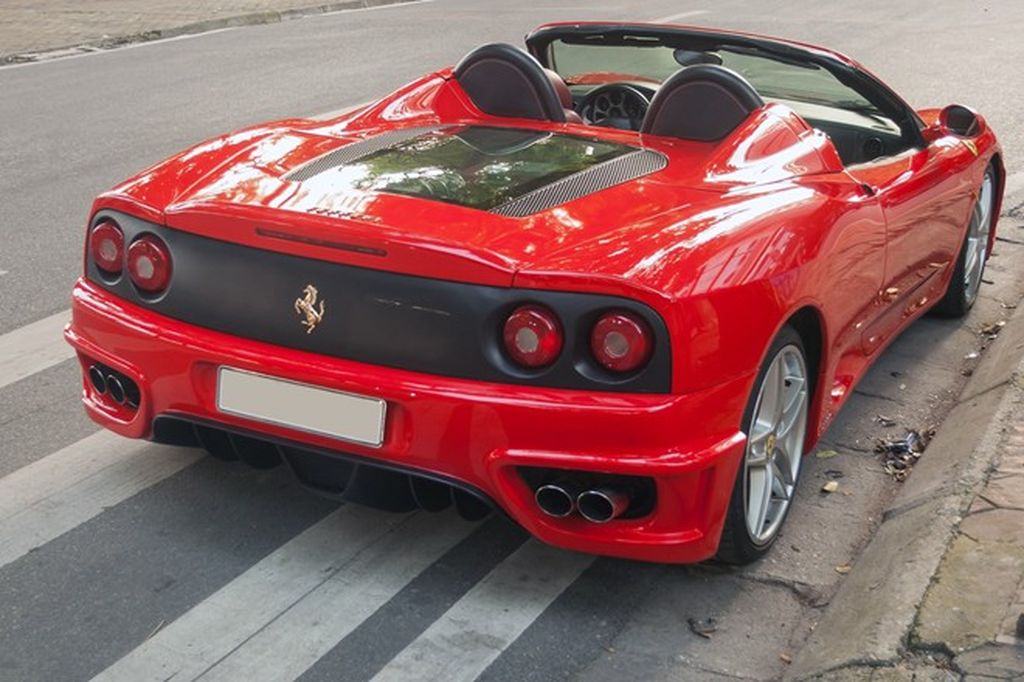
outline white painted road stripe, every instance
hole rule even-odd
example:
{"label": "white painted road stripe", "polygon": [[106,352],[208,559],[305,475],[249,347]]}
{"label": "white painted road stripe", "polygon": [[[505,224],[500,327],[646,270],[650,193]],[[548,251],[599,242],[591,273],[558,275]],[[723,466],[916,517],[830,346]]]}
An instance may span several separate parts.
{"label": "white painted road stripe", "polygon": [[280,616],[331,579],[345,581],[346,571],[359,554],[409,520],[408,516],[377,511],[356,505],[347,505],[313,525],[189,611],[95,678],[108,681],[192,680],[228,656]]}
{"label": "white painted road stripe", "polygon": [[[199,679],[256,682],[296,679],[416,577],[472,531],[477,525],[458,519],[453,512],[442,515],[423,513],[413,514],[351,555],[343,548],[349,539],[340,534],[328,542],[328,530],[318,531],[316,541],[327,544],[342,556],[334,563],[321,558],[286,571],[284,578],[293,600],[278,614],[263,613],[254,632],[197,677],[176,675],[175,680]],[[210,637],[221,648],[243,634],[237,629],[246,626],[233,621],[247,607],[241,601],[257,602],[274,600],[273,593],[280,588],[272,568],[258,565],[239,578],[241,585],[228,584],[227,606],[232,609],[219,620],[215,612],[221,607],[204,602],[197,607],[211,613],[191,616],[197,624],[215,620],[233,629],[225,639],[218,639],[214,629],[171,636],[178,647],[182,638],[193,642]],[[305,561],[300,547],[313,541],[297,546],[288,543],[268,559],[279,565]],[[135,667],[118,674],[100,675],[103,680],[138,680]],[[194,645],[181,654],[208,657],[216,653]],[[175,652],[168,650],[158,660],[173,658]],[[307,590],[295,598],[305,582]]]}
{"label": "white painted road stripe", "polygon": [[104,509],[117,504],[188,466],[202,456],[199,450],[166,447],[122,438],[110,432],[101,431],[16,471],[0,480],[0,567],[16,560],[34,548],[49,542],[101,513]]}
{"label": "white painted road stripe", "polygon": [[450,682],[474,680],[543,613],[546,608],[596,559],[592,556],[567,552],[530,540],[492,571],[375,676],[373,682],[403,682],[407,680],[443,680]]}
{"label": "white painted road stripe", "polygon": [[63,339],[63,327],[71,318],[70,310],[65,310],[0,336],[0,388],[57,364],[73,356],[75,351]]}

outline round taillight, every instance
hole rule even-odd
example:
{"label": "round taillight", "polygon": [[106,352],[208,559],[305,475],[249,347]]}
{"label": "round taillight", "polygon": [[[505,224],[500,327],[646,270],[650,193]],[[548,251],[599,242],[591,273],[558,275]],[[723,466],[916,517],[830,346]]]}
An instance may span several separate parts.
{"label": "round taillight", "polygon": [[646,322],[631,313],[623,312],[615,312],[603,315],[594,326],[591,336],[591,349],[598,362],[607,369],[616,372],[628,372],[640,368],[649,360],[653,346],[652,334]]}
{"label": "round taillight", "polygon": [[506,351],[518,364],[530,368],[539,368],[550,364],[556,360],[560,353],[563,345],[563,336],[560,323],[554,313],[543,307],[536,305],[526,305],[518,308],[506,320],[503,331],[503,338]]}
{"label": "round taillight", "polygon": [[127,253],[127,263],[128,271],[132,281],[139,290],[152,294],[159,293],[166,289],[171,279],[172,267],[170,253],[163,241],[152,235],[145,235],[134,241],[129,247]]}
{"label": "round taillight", "polygon": [[124,254],[124,236],[119,226],[111,220],[104,220],[93,228],[90,235],[90,250],[94,262],[99,269],[110,274],[118,274],[123,270]]}

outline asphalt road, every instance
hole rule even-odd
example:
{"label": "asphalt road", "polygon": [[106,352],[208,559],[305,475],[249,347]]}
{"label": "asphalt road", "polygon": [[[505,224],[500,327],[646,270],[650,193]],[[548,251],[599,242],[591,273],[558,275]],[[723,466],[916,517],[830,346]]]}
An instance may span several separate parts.
{"label": "asphalt road", "polygon": [[[751,569],[662,567],[574,555],[541,547],[501,518],[470,526],[445,515],[398,517],[325,502],[301,490],[283,470],[257,472],[204,458],[195,452],[125,441],[98,432],[77,405],[78,367],[54,339],[81,263],[84,224],[91,197],[124,177],[197,140],[259,120],[329,111],[372,99],[430,69],[452,63],[473,46],[493,39],[514,42],[541,20],[585,18],[664,19],[740,28],[830,44],[860,59],[918,106],[966,103],[983,111],[1002,138],[1015,189],[1020,183],[1024,100],[1013,86],[1024,55],[1017,28],[1024,24],[1024,5],[1017,3],[864,2],[851,5],[804,2],[642,2],[483,3],[466,0],[436,0],[407,6],[317,17],[157,43],[83,57],[0,69],[0,501],[0,680],[86,679],[104,672],[113,680],[214,678],[395,679],[410,676],[500,680],[585,678],[764,679],[781,675],[839,581],[872,529],[894,485],[870,451],[875,437],[939,423],[982,341],[973,328],[1000,319],[1024,292],[1020,219],[1008,218],[979,305],[966,323],[924,319],[898,340],[863,383],[819,449],[839,452],[834,458],[809,460],[796,507],[772,556]],[[687,620],[715,618],[717,629],[708,640],[689,631]],[[841,485],[831,496],[817,492],[832,477]],[[874,419],[879,414],[897,418],[898,426],[885,428]]]}

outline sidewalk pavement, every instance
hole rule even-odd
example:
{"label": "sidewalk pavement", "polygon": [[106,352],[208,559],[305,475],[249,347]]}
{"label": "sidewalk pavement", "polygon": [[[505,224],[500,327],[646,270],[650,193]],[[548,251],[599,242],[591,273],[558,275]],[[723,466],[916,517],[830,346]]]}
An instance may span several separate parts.
{"label": "sidewalk pavement", "polygon": [[[884,515],[883,522],[828,606],[788,671],[787,678],[836,682],[1024,680],[1024,306],[1022,302],[978,365],[954,407]],[[1014,237],[1023,226],[1020,215],[1003,214],[999,234]],[[1017,206],[1008,195],[1006,206]]]}
{"label": "sidewalk pavement", "polygon": [[[1018,399],[1005,432],[998,461],[985,486],[973,501],[953,540],[925,597],[910,637],[911,646],[951,654],[953,666],[968,675],[1006,679],[1024,679],[1024,523],[1024,404]],[[1018,372],[1016,388],[1021,388],[1021,378]]]}
{"label": "sidewalk pavement", "polygon": [[0,64],[36,60],[40,53],[59,50],[74,53],[78,47],[101,49],[129,43],[244,25],[272,23],[305,15],[371,7],[410,0],[270,0],[219,0],[215,4],[198,0],[181,0],[171,3],[154,0],[11,0],[0,4]]}

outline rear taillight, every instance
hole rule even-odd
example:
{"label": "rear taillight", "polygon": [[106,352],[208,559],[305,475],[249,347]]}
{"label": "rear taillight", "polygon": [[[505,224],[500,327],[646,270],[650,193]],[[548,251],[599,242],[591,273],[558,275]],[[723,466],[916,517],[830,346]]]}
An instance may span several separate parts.
{"label": "rear taillight", "polygon": [[505,349],[514,361],[527,368],[539,368],[550,364],[556,360],[560,353],[563,345],[563,336],[561,326],[555,314],[546,308],[538,305],[527,305],[517,308],[506,320],[503,331],[503,337]]}
{"label": "rear taillight", "polygon": [[90,251],[94,262],[99,269],[109,274],[120,274],[123,268],[124,256],[124,236],[119,226],[111,220],[104,220],[96,225],[91,231],[89,240]]}
{"label": "rear taillight", "polygon": [[130,278],[137,288],[145,293],[154,294],[164,291],[170,282],[172,271],[172,265],[169,251],[165,243],[156,236],[147,234],[135,240],[129,247],[127,253],[127,266]]}
{"label": "rear taillight", "polygon": [[649,360],[653,346],[653,340],[648,324],[638,317],[628,312],[614,312],[603,315],[594,326],[591,336],[591,348],[595,358],[604,368],[616,372],[628,372],[640,368]]}

